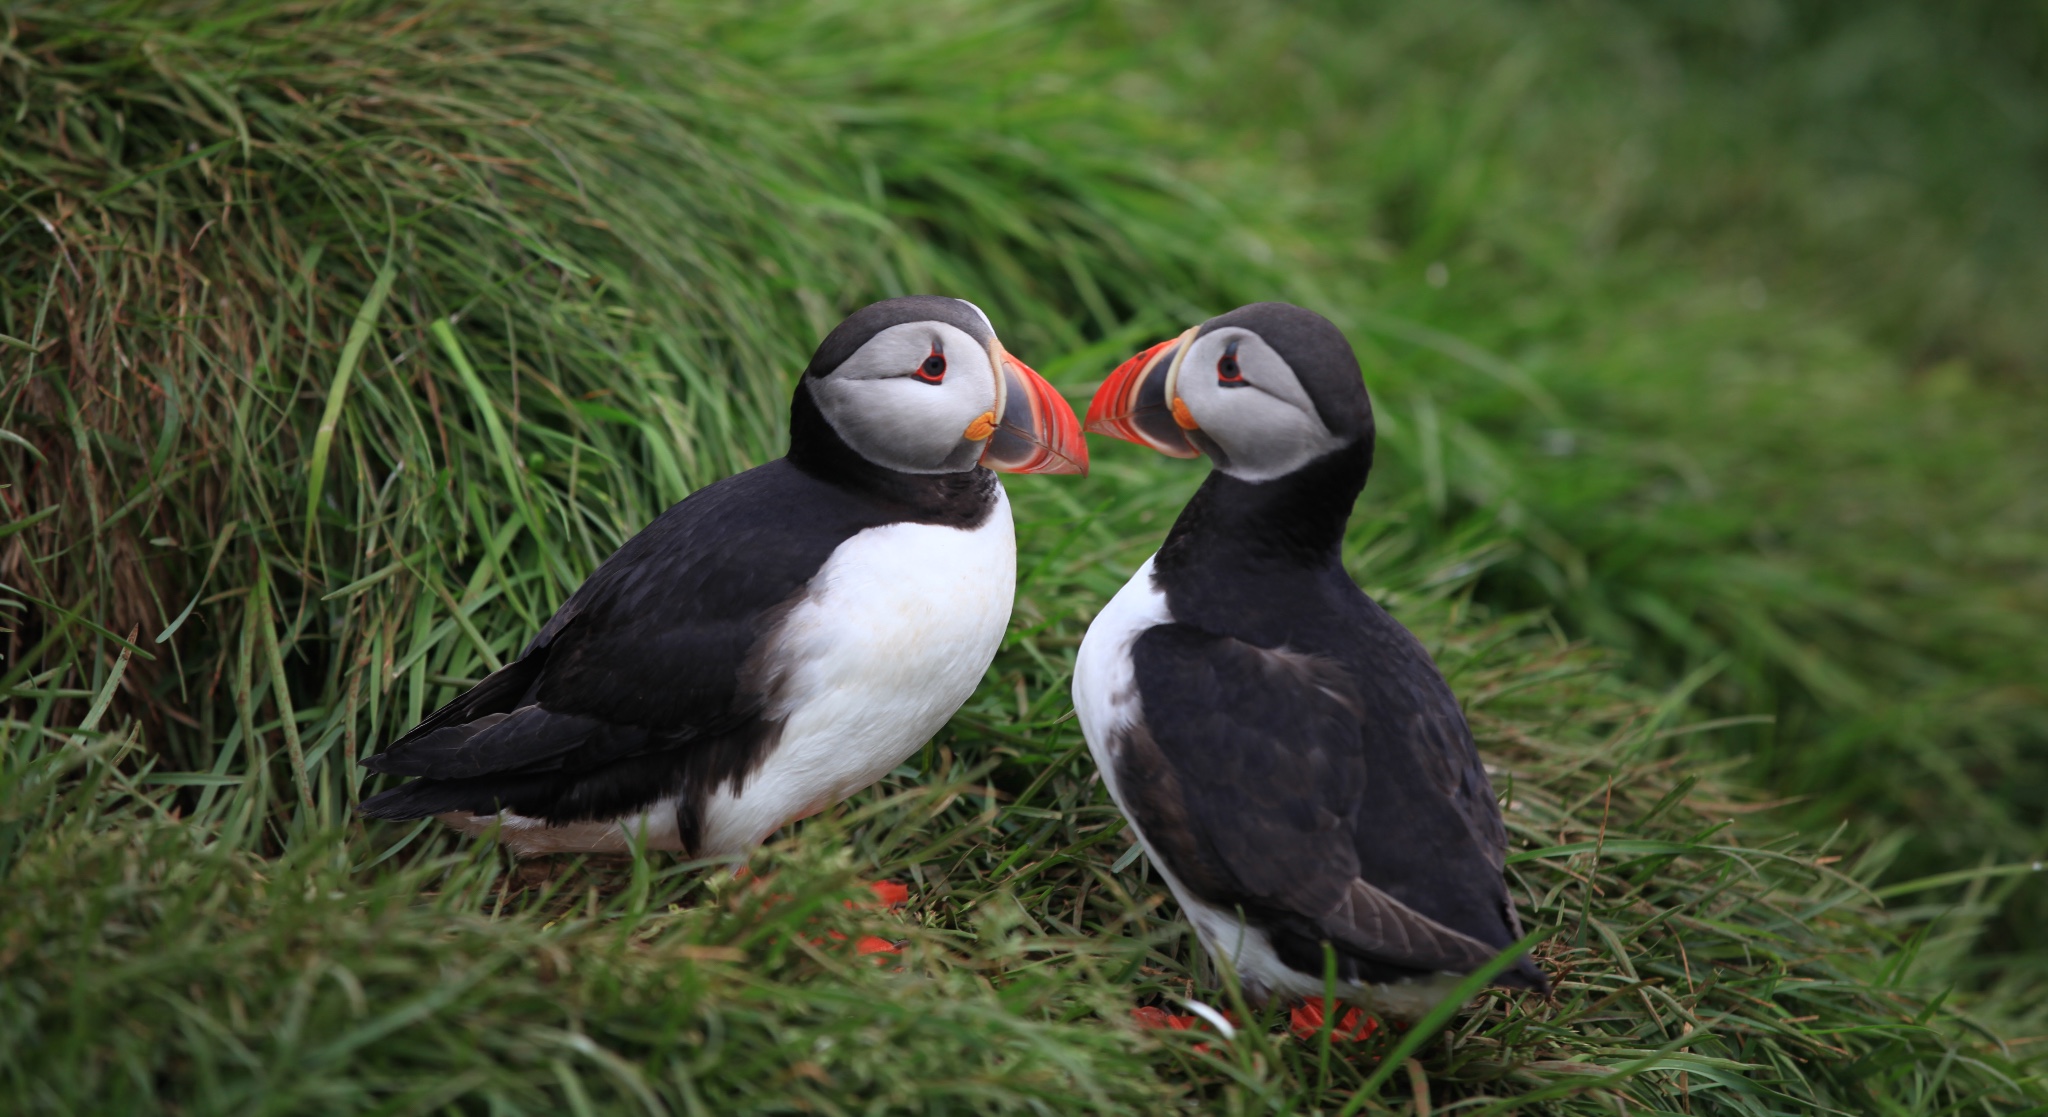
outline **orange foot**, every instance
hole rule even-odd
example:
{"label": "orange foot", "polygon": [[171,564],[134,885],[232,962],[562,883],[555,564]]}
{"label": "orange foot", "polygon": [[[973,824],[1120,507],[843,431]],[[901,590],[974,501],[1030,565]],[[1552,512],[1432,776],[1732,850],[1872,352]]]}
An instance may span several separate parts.
{"label": "orange foot", "polygon": [[[906,885],[893,881],[873,881],[868,886],[875,898],[875,902],[886,908],[894,909],[902,907],[907,904],[909,897],[909,890]],[[848,900],[845,905],[850,909],[865,905],[858,901]]]}
{"label": "orange foot", "polygon": [[[855,951],[857,955],[900,954],[902,950],[902,944],[871,935],[865,935],[855,941]],[[825,934],[828,940],[844,942],[848,936],[840,932],[828,930]],[[825,940],[811,939],[812,945],[823,946]]]}
{"label": "orange foot", "polygon": [[856,943],[855,948],[857,955],[900,954],[902,949],[898,943],[883,939],[877,936],[868,935],[861,937]]}
{"label": "orange foot", "polygon": [[[1305,1001],[1290,1011],[1290,1029],[1297,1038],[1312,1039],[1324,1026],[1328,1005],[1322,998]],[[1375,1033],[1379,1026],[1377,1020],[1365,1015],[1355,1007],[1345,1012],[1333,1029],[1333,1038],[1352,1041],[1362,1041]]]}
{"label": "orange foot", "polygon": [[[849,910],[878,905],[891,909],[899,908],[908,903],[909,891],[906,885],[892,881],[876,881],[868,885],[874,896],[874,901],[846,900],[845,905]],[[883,955],[901,955],[903,943],[865,934],[854,943],[855,953],[860,956]],[[835,931],[826,931],[827,938],[836,941],[845,941],[846,935]],[[823,946],[823,940],[812,939],[813,945]]]}
{"label": "orange foot", "polygon": [[[909,891],[906,885],[893,881],[873,881],[868,886],[874,895],[876,903],[891,910],[902,908],[909,900]],[[901,954],[901,944],[868,934],[860,938],[854,946],[858,955]],[[847,901],[847,907],[852,908],[862,905],[855,901]]]}
{"label": "orange foot", "polygon": [[1197,1018],[1192,1015],[1173,1015],[1156,1006],[1143,1006],[1132,1009],[1131,1015],[1140,1026],[1154,1029],[1187,1030],[1195,1024]]}
{"label": "orange foot", "polygon": [[[1132,1009],[1132,1018],[1144,1028],[1184,1031],[1197,1027],[1198,1017],[1191,1015],[1175,1015],[1155,1006],[1143,1006]],[[1209,1054],[1211,1049],[1208,1043],[1196,1043],[1192,1049],[1199,1054]],[[1225,1014],[1234,1025],[1236,1021],[1229,1014]]]}

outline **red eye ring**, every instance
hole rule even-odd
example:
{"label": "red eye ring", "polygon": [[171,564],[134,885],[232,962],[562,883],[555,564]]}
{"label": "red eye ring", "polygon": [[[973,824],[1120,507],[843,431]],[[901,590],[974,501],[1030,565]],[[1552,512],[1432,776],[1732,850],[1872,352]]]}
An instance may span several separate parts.
{"label": "red eye ring", "polygon": [[943,354],[935,348],[931,353],[912,374],[919,381],[935,385],[943,382],[948,363]]}
{"label": "red eye ring", "polygon": [[1224,354],[1217,362],[1217,375],[1219,386],[1242,386],[1247,384],[1243,377],[1241,368],[1237,357],[1238,343],[1234,341],[1228,345]]}

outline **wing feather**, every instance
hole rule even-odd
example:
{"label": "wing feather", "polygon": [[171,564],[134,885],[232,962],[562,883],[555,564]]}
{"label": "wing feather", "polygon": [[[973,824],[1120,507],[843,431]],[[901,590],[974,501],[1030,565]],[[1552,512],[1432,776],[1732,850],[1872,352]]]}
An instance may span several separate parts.
{"label": "wing feather", "polygon": [[1143,723],[1127,730],[1118,759],[1119,790],[1151,845],[1183,883],[1209,903],[1245,911],[1309,945],[1323,938],[1382,974],[1470,971],[1510,942],[1511,909],[1500,873],[1504,831],[1455,700],[1430,667],[1447,708],[1427,689],[1366,677],[1333,658],[1255,645],[1176,622],[1149,629],[1132,648]]}

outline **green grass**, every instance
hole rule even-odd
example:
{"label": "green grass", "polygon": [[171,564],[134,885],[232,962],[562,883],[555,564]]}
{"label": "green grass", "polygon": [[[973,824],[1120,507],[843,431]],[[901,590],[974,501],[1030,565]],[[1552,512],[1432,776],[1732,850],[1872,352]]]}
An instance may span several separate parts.
{"label": "green grass", "polygon": [[[261,820],[246,782],[202,810],[179,809],[124,734],[88,734],[62,749],[33,750],[11,739],[3,800],[10,835],[6,1079],[21,1111],[235,1111],[533,1109],[770,1112],[790,1105],[885,1111],[1338,1111],[1400,1036],[1333,1051],[1251,1030],[1235,1045],[1135,1033],[1122,1021],[1135,1000],[1215,994],[1141,859],[1120,868],[1129,839],[1094,785],[1061,699],[1037,687],[1041,659],[1068,660],[1080,625],[1071,616],[1006,646],[992,684],[916,766],[756,862],[766,883],[715,888],[690,866],[646,859],[520,874],[497,853],[408,828],[326,830],[264,857],[250,831]],[[1729,827],[1722,787],[1645,758],[1668,736],[1698,731],[1615,684],[1598,659],[1520,618],[1480,624],[1462,613],[1465,555],[1428,556],[1380,518],[1363,525],[1350,561],[1437,647],[1511,796],[1512,887],[1546,937],[1538,951],[1560,984],[1555,1004],[1517,1004],[1498,994],[1419,1054],[1434,1104],[1493,1098],[1522,1112],[1607,1113],[1617,1105],[1692,1113],[2001,1111],[2042,1093],[2024,1068],[1922,994],[1914,957],[1859,883],[1862,866],[1825,867],[1790,845],[1750,845]],[[1057,490],[1038,490],[1027,559],[1069,545],[1127,558],[1154,533],[1138,523],[1182,494],[1167,489],[1079,528],[1060,522]],[[907,918],[842,908],[859,868],[912,882]],[[863,964],[824,933],[909,938],[902,973]],[[1039,583],[1030,601],[1063,612],[1110,574],[1094,563],[1069,580]],[[1404,1068],[1383,1102],[1400,1112],[1411,1088]]]}
{"label": "green grass", "polygon": [[[1227,1003],[1098,789],[1067,709],[1067,672],[1084,623],[1160,537],[1200,470],[1108,446],[1090,480],[1016,479],[1023,578],[1014,630],[980,694],[915,764],[763,856],[767,885],[718,887],[662,858],[527,871],[437,831],[355,823],[361,756],[515,651],[580,576],[669,501],[778,451],[788,379],[836,315],[874,296],[937,288],[981,301],[1016,352],[1080,396],[1114,359],[1210,310],[1275,293],[1326,306],[1358,341],[1385,425],[1385,452],[1347,550],[1356,575],[1436,647],[1511,801],[1512,884],[1561,988],[1552,1005],[1492,999],[1416,1052],[1432,1111],[1487,1112],[2003,1112],[2048,1103],[2028,1047],[1996,1039],[2026,1013],[2024,963],[2005,959],[1994,995],[1949,993],[2027,880],[1976,863],[2027,852],[2032,710],[2029,594],[1939,549],[2038,556],[2034,520],[1985,527],[2038,477],[2020,390],[1985,387],[1970,356],[1911,382],[1896,351],[1959,332],[1834,303],[1790,264],[1714,258],[1740,244],[1650,209],[1715,192],[1623,173],[1606,217],[1558,204],[1629,157],[1562,158],[1572,139],[1653,121],[1677,145],[1744,101],[1612,106],[1572,62],[1621,42],[1655,59],[1722,56],[1655,37],[1684,25],[1646,20],[1603,38],[1601,6],[1538,22],[1508,6],[1394,10],[1365,26],[1342,13],[952,4],[908,25],[886,6],[816,1],[728,8],[471,3],[293,8],[217,3],[14,10],[0,75],[22,104],[0,128],[0,596],[8,621],[0,745],[0,1090],[21,1111],[1419,1112],[1398,1034],[1335,1052],[1250,1029],[1232,1045],[1131,1029],[1133,1003],[1192,995]],[[1947,821],[1898,869],[1899,840],[1785,836],[1724,762],[1761,744],[1787,787],[1859,778],[1808,818],[1860,799],[1861,819]],[[914,882],[904,917],[839,906],[871,872]],[[902,971],[858,961],[824,931],[909,938]],[[2024,352],[2028,328],[2001,295],[1954,310]],[[1938,251],[1958,217],[1912,195],[1889,203]],[[1909,298],[1914,269],[1879,253],[1885,296]],[[1744,308],[1745,268],[1770,276],[1767,310]],[[1754,160],[1798,147],[1758,128]],[[1724,716],[1779,713],[1773,737]]]}

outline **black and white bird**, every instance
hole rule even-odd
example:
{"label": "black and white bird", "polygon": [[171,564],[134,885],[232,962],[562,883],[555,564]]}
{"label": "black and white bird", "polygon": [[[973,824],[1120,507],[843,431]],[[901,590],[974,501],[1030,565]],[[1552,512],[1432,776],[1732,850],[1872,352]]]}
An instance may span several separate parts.
{"label": "black and white bird", "polygon": [[691,493],[618,549],[569,598],[514,661],[441,708],[364,766],[414,780],[365,800],[362,813],[381,819],[439,818],[464,832],[495,832],[519,854],[624,851],[637,844],[703,858],[738,858],[786,823],[819,811],[881,778],[929,739],[973,692],[997,649],[1012,611],[1015,543],[1007,496],[994,471],[1083,474],[1087,456],[1074,412],[1046,382],[1004,350],[985,314],[966,300],[920,295],[877,302],[849,316],[820,343],[793,394],[788,455]]}
{"label": "black and white bird", "polygon": [[[1260,302],[1214,318],[1136,356],[1112,373],[1091,403],[1086,428],[1188,459],[1206,453],[1215,466],[1159,548],[1089,626],[1072,683],[1079,722],[1107,787],[1211,955],[1228,959],[1255,1001],[1323,996],[1326,942],[1333,949],[1341,997],[1369,1010],[1412,1019],[1522,934],[1503,876],[1506,836],[1498,805],[1457,701],[1421,643],[1354,583],[1340,561],[1341,538],[1372,463],[1375,423],[1356,357],[1340,330],[1319,315],[1288,304]],[[1496,980],[1503,986],[1544,990],[1546,981],[1525,955]]]}

